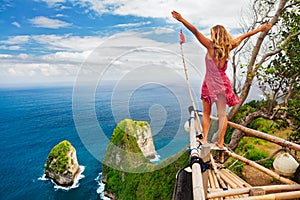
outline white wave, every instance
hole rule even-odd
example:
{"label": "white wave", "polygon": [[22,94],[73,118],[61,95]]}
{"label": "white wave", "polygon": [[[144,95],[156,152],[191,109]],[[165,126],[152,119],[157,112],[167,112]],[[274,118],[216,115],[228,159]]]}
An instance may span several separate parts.
{"label": "white wave", "polygon": [[102,181],[102,172],[98,174],[97,178],[95,178],[95,180],[98,184],[99,187],[97,189],[97,194],[99,194],[101,200],[111,200],[111,199],[105,196],[104,195],[104,189],[105,185]]}
{"label": "white wave", "polygon": [[47,179],[45,174],[42,175],[42,176],[38,178],[38,180],[42,180],[43,181],[48,180],[48,177]]}
{"label": "white wave", "polygon": [[45,180],[50,180],[54,185],[54,189],[57,190],[62,189],[60,190],[65,190],[69,191],[67,190],[78,188],[80,184],[79,185],[79,180],[83,179],[85,176],[84,177],[83,173],[85,169],[85,166],[79,166],[80,170],[79,174],[74,181],[73,185],[65,187],[66,186],[61,186],[56,184],[52,179],[46,178],[46,176],[44,173],[42,177],[38,178],[38,180],[47,181]]}
{"label": "white wave", "polygon": [[156,163],[160,162],[160,155],[156,154],[155,156],[156,157],[150,160],[152,163]]}

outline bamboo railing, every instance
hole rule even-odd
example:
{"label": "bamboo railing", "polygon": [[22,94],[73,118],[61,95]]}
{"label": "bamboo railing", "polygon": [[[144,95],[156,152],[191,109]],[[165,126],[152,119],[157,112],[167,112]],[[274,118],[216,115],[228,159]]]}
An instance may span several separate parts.
{"label": "bamboo railing", "polygon": [[[275,143],[281,146],[285,147],[298,151],[300,151],[300,145],[296,144],[281,138],[264,133],[259,131],[248,128],[236,123],[228,121],[228,126],[239,130],[251,136],[267,140],[268,141]],[[219,118],[211,116],[211,119],[216,120]],[[203,114],[202,112],[198,112],[198,114],[202,116]]]}
{"label": "bamboo railing", "polygon": [[[209,153],[211,168],[207,170],[207,181],[203,181],[203,176],[200,164],[196,162],[192,164],[192,174],[193,196],[194,200],[205,200],[241,199],[291,199],[300,198],[300,185],[293,181],[280,175],[273,171],[268,169],[257,163],[226,149],[225,150],[211,149],[211,151],[218,151],[226,154],[231,157],[241,161],[248,165],[249,165],[276,179],[283,183],[282,185],[258,186],[254,187],[227,169],[223,167],[218,163],[215,162],[212,152]],[[277,137],[269,135],[265,133],[248,128],[232,122],[228,122],[228,125],[244,132],[249,135],[270,141],[279,145],[293,149],[300,152],[300,145],[295,144]],[[190,141],[191,157],[202,158],[201,149],[197,147],[196,134],[196,130],[198,129],[197,120],[195,115],[195,111],[191,111],[190,124]],[[219,120],[215,117],[210,117],[214,120]],[[198,112],[200,116],[204,113]]]}
{"label": "bamboo railing", "polygon": [[[192,164],[192,178],[193,192],[193,196],[194,200],[204,200],[205,198],[205,193],[204,189],[202,176],[201,167],[199,163],[196,162]],[[195,125],[196,127],[195,120],[195,112],[193,111],[191,111],[190,124],[190,147],[191,151],[190,154],[191,158],[200,158],[200,153],[196,143],[196,134]]]}

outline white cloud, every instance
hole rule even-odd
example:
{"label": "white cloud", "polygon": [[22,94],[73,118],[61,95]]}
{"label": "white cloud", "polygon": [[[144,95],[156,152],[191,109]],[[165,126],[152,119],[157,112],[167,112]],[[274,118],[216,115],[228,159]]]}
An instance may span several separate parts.
{"label": "white cloud", "polygon": [[41,57],[44,61],[48,61],[52,62],[55,61],[58,63],[62,61],[68,62],[71,63],[80,63],[84,61],[90,54],[92,51],[74,52],[65,52],[61,51],[52,54],[48,54]]}
{"label": "white cloud", "polygon": [[9,54],[0,54],[0,58],[12,58],[13,56]]}
{"label": "white cloud", "polygon": [[27,54],[21,53],[23,54],[19,54],[17,57],[22,59],[26,59],[30,56]]}
{"label": "white cloud", "polygon": [[66,2],[66,0],[35,0],[40,2],[44,2],[50,7],[54,7],[58,5],[56,4],[60,4]]}
{"label": "white cloud", "polygon": [[0,48],[1,49],[6,50],[10,50],[14,51],[22,49],[20,48],[22,47],[15,45],[9,46],[5,45],[1,45]]}
{"label": "white cloud", "polygon": [[119,24],[114,26],[115,27],[138,27],[139,26],[151,24],[151,22],[149,21],[145,22],[135,23]]}
{"label": "white cloud", "polygon": [[174,1],[152,0],[146,0],[142,1],[138,0],[107,0],[103,1],[93,0],[83,0],[79,2],[77,1],[71,0],[73,3],[78,4],[101,15],[106,13],[125,16],[127,15],[131,15],[139,17],[162,18],[167,18],[171,21],[171,11],[176,10],[180,12],[189,20],[197,25],[204,26],[212,26],[218,23],[222,24],[231,28],[239,27],[238,21],[240,18],[242,10],[246,10],[249,0],[233,0],[225,2],[224,1],[220,2],[220,0],[204,0],[190,1],[180,0]]}
{"label": "white cloud", "polygon": [[13,46],[9,46],[8,49],[10,50],[17,51],[15,50],[20,50],[22,48],[20,46],[14,45]]}
{"label": "white cloud", "polygon": [[0,41],[0,43],[5,44],[12,45],[16,44],[20,44],[27,43],[29,41],[30,37],[31,36],[25,35],[23,36],[13,36],[8,38],[8,40],[2,41]]}
{"label": "white cloud", "polygon": [[47,28],[56,29],[71,26],[71,24],[57,19],[51,19],[43,16],[39,16],[29,20],[33,25],[37,27]]}
{"label": "white cloud", "polygon": [[14,22],[11,24],[15,26],[19,28],[22,26],[17,22]]}
{"label": "white cloud", "polygon": [[56,35],[36,35],[31,38],[36,42],[45,46],[45,48],[52,50],[56,50],[77,51],[87,51],[96,48],[103,40],[103,38],[96,37],[92,36],[87,36],[79,37],[81,36],[63,35],[62,36]]}

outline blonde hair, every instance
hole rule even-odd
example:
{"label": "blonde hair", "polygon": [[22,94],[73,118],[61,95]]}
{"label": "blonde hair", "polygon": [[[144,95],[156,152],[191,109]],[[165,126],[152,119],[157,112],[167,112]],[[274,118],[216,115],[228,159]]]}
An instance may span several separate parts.
{"label": "blonde hair", "polygon": [[217,60],[221,60],[225,58],[227,59],[231,56],[229,54],[231,49],[232,49],[233,44],[233,40],[231,36],[227,31],[222,25],[217,25],[211,28],[211,36],[213,43],[213,44],[215,51],[215,59]]}

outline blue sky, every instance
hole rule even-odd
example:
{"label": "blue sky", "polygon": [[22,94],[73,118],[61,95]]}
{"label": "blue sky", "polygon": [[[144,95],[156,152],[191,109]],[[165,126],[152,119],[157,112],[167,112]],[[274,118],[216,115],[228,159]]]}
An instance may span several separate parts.
{"label": "blue sky", "polygon": [[[142,32],[153,31],[147,36],[147,40],[140,38],[139,34],[132,34],[137,38],[131,37],[131,41],[124,37],[119,37],[118,43],[124,43],[123,47],[129,49],[140,47],[148,47],[163,48],[168,50],[178,52],[178,32],[182,26],[172,18],[170,13],[173,9],[178,11],[208,36],[209,28],[216,24],[224,24],[233,35],[240,31],[241,13],[246,10],[250,0],[233,0],[229,1],[211,0],[176,0],[172,1],[154,0],[81,0],[0,0],[0,25],[1,29],[0,40],[0,86],[24,84],[31,84],[50,83],[59,84],[63,82],[73,83],[80,70],[90,55],[105,41],[110,40],[115,35],[133,31]],[[198,52],[204,50],[191,43],[190,48],[186,48],[186,54],[191,54],[190,60],[197,62]],[[188,41],[195,43],[193,37],[183,29]],[[170,62],[161,58],[159,62]],[[137,58],[134,63],[142,63]],[[158,59],[157,54],[151,59]],[[108,52],[115,51],[112,47]],[[174,68],[180,67],[173,63]],[[119,55],[115,53],[108,56]],[[147,56],[152,56],[148,51]]]}

